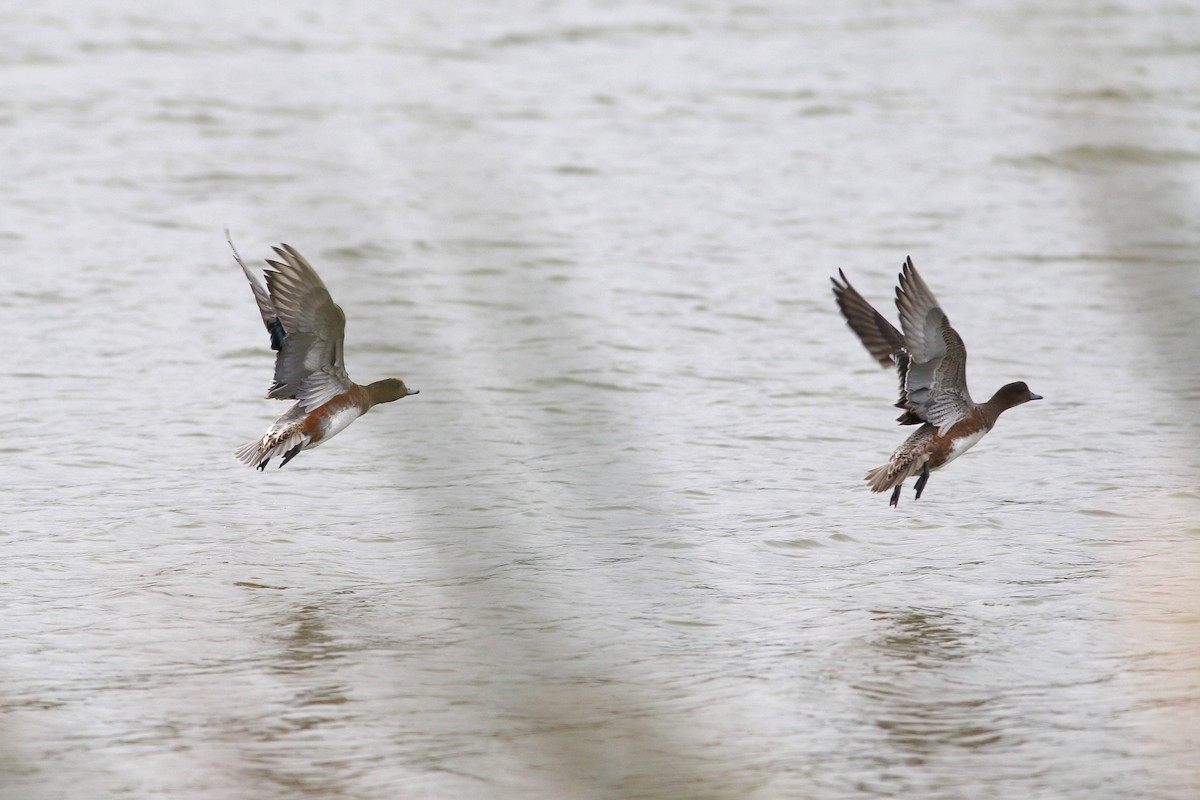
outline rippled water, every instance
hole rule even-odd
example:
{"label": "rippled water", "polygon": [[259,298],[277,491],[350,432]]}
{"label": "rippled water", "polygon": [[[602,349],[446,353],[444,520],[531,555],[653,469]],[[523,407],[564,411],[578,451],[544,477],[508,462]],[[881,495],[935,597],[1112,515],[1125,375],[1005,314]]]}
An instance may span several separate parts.
{"label": "rippled water", "polygon": [[[113,0],[10,10],[0,32],[0,333],[5,341],[0,600],[0,796],[181,798],[410,797],[847,798],[851,797],[1192,798],[1200,791],[1200,458],[1200,366],[1197,357],[1200,14],[1185,4],[888,3],[715,5],[570,2],[347,4],[219,3],[163,12]],[[984,443],[892,510],[860,480],[908,433],[893,425],[894,377],[876,368],[837,315],[827,280],[840,266],[883,309],[904,256],[912,255],[971,349],[969,378],[977,399],[1018,378],[1048,399],[1010,412]],[[347,366],[359,382],[399,373],[422,394],[374,411],[328,445],[260,475],[231,456],[286,407],[264,399],[272,360],[248,290],[223,241],[226,223],[249,260],[286,240],[313,260],[347,315]]]}

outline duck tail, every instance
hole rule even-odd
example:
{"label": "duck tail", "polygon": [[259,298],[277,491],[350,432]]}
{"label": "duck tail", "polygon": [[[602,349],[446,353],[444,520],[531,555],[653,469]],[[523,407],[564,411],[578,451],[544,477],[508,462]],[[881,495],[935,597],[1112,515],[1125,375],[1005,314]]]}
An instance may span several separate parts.
{"label": "duck tail", "polygon": [[892,457],[887,464],[882,465],[868,472],[865,479],[869,484],[872,492],[879,493],[899,487],[910,477],[921,471],[925,464],[925,458],[914,457],[914,453],[902,446]]}
{"label": "duck tail", "polygon": [[268,436],[246,443],[235,451],[235,457],[244,464],[257,467],[260,471],[264,470],[269,460],[277,456],[285,456],[284,464],[309,442],[308,438],[302,434],[297,433],[290,436],[279,438],[272,438]]}
{"label": "duck tail", "polygon": [[932,425],[926,424],[909,436],[894,452],[887,463],[868,472],[865,478],[873,492],[880,493],[901,486],[906,480],[924,469],[929,459],[932,440],[936,430]]}
{"label": "duck tail", "polygon": [[869,484],[872,492],[879,493],[892,489],[896,486],[903,483],[908,476],[907,472],[902,469],[898,470],[896,464],[890,462],[868,472],[865,479]]}
{"label": "duck tail", "polygon": [[234,454],[237,459],[248,466],[258,466],[262,460],[261,456],[264,443],[262,439],[258,439],[247,443],[237,449]]}

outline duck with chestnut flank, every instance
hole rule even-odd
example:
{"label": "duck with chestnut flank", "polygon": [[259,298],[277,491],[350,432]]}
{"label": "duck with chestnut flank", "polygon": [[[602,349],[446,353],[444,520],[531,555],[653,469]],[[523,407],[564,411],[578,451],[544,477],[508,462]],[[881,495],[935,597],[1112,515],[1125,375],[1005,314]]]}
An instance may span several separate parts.
{"label": "duck with chestnut flank", "polygon": [[229,241],[234,257],[248,279],[276,355],[274,379],[266,398],[296,400],[293,406],[272,424],[263,436],[236,449],[235,456],[244,463],[263,471],[272,457],[281,456],[280,468],[305,449],[313,448],[330,439],[377,404],[391,402],[420,392],[408,388],[400,378],[389,378],[362,386],[351,381],[344,367],[343,352],[345,316],[313,268],[295,249],[285,243],[273,249],[279,260],[267,260],[266,288],[260,283]]}
{"label": "duck with chestnut flank", "polygon": [[921,425],[892,455],[888,463],[869,471],[865,479],[874,493],[893,489],[889,505],[897,506],[903,483],[916,474],[915,499],[919,499],[932,471],[937,470],[964,453],[994,427],[999,416],[1007,409],[1042,397],[1032,393],[1025,382],[1009,383],[998,390],[988,401],[978,404],[972,401],[966,385],[966,347],[908,257],[900,275],[895,297],[903,332],[897,330],[852,287],[843,272],[839,270],[841,281],[831,277],[836,301],[848,324],[880,366],[897,368],[900,384],[898,407],[904,411],[897,420],[901,425]]}

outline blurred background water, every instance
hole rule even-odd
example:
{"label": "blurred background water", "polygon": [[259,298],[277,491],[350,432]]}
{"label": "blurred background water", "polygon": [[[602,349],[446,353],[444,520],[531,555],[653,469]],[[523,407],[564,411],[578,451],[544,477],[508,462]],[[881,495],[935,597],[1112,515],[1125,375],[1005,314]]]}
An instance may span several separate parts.
{"label": "blurred background water", "polygon": [[[6,10],[0,39],[0,331],[5,342],[0,517],[0,798],[912,798],[1194,798],[1200,791],[1200,359],[1196,354],[1200,280],[1200,12],[1188,3],[877,2],[720,4],[523,0],[506,3],[209,3],[166,10],[122,0],[52,2]],[[970,348],[969,380],[977,399],[1018,378],[1048,399],[1007,413],[991,437],[893,510],[861,481],[909,432],[893,425],[894,376],[876,368],[837,314],[827,280],[839,267],[883,310],[904,257],[911,254]],[[223,225],[253,263],[285,240],[310,258],[347,314],[347,368],[360,383],[399,374],[422,394],[380,409],[283,470],[246,470],[231,455],[287,407],[264,399],[273,361],[249,291],[224,242]]]}

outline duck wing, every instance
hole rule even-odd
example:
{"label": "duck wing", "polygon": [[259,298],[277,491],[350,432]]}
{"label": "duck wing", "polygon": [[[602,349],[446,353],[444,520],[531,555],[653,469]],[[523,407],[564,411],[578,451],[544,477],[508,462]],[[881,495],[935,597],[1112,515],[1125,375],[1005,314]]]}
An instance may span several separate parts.
{"label": "duck wing", "polygon": [[329,292],[311,265],[291,246],[283,244],[272,249],[281,260],[266,260],[275,271],[266,271],[267,288],[286,337],[276,360],[274,382],[267,397],[297,399],[306,410],[313,410],[351,388],[352,384],[344,366],[344,338],[345,316],[341,308],[333,302]]}
{"label": "duck wing", "polygon": [[905,349],[903,335],[850,284],[843,271],[839,269],[840,283],[837,278],[831,278],[836,301],[849,327],[854,331],[870,354],[883,368],[893,367],[897,369],[900,382],[900,397],[895,406],[906,411],[896,420],[902,424],[919,424],[925,420],[916,416],[907,406],[904,385],[910,359]]}
{"label": "duck wing", "polygon": [[974,406],[966,384],[966,347],[908,257],[899,277],[899,285],[896,290],[896,305],[900,314],[904,347],[910,359],[903,378],[902,401],[910,412],[936,426],[943,435],[953,424],[969,414]]}
{"label": "duck wing", "polygon": [[903,335],[850,284],[843,271],[839,269],[840,283],[837,278],[831,278],[836,301],[849,326],[858,336],[870,354],[884,367],[894,367],[896,363],[896,354],[904,349]]}
{"label": "duck wing", "polygon": [[271,348],[275,351],[279,351],[282,347],[286,335],[269,294],[263,285],[245,263],[241,257],[231,239],[230,231],[226,229],[227,240],[232,250],[234,259],[242,269],[250,285],[265,326],[270,336]]}
{"label": "duck wing", "polygon": [[345,320],[344,312],[333,301],[327,289],[311,265],[290,244],[272,248],[280,260],[266,260],[272,269],[265,270],[266,288],[258,281],[234,249],[234,255],[249,281],[264,323],[270,335],[272,349],[277,351],[273,382],[266,397],[276,399],[296,399],[306,411],[311,411],[349,389],[352,383],[345,369],[343,349]]}

